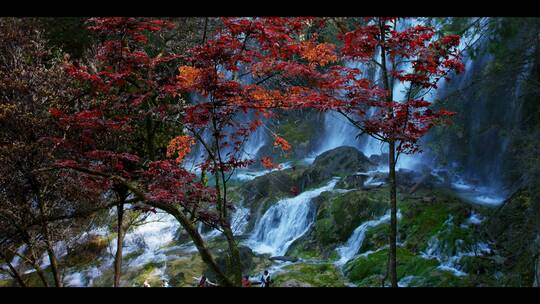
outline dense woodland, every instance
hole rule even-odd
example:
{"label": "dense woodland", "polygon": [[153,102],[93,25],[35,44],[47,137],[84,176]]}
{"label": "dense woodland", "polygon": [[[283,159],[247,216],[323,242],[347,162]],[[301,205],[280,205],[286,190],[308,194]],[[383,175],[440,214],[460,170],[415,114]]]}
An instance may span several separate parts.
{"label": "dense woodland", "polygon": [[[196,17],[147,18],[123,17],[89,18],[1,18],[0,23],[0,286],[36,287],[105,286],[269,286],[292,287],[538,286],[540,282],[540,158],[540,20],[536,18],[481,17],[413,18],[379,17],[253,17],[232,18]],[[271,271],[271,281],[261,283],[263,270]]]}

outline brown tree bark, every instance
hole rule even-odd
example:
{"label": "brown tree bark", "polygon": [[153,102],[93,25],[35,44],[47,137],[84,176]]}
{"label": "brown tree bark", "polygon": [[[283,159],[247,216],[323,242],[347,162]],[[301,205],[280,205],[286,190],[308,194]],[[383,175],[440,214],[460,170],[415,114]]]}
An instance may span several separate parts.
{"label": "brown tree bark", "polygon": [[180,224],[186,231],[194,243],[203,261],[216,275],[217,279],[221,286],[234,286],[233,282],[220,270],[205,243],[192,221],[177,207],[171,204],[146,200],[144,193],[140,190],[136,184],[131,183],[122,177],[108,174],[86,168],[72,167],[71,169],[93,175],[108,178],[124,186],[136,196],[140,201],[149,206],[162,210],[175,217]]}
{"label": "brown tree bark", "polygon": [[5,262],[9,269],[9,273],[17,282],[21,287],[27,287],[26,283],[25,283],[20,274],[11,263],[7,258],[2,252],[0,252],[0,256]]}
{"label": "brown tree bark", "polygon": [[[389,166],[390,198],[391,216],[390,223],[389,246],[389,265],[388,270],[392,287],[398,287],[397,282],[397,213],[397,201],[396,178],[395,169],[396,165],[395,148],[395,140],[389,137],[388,141],[389,151],[388,162]],[[387,68],[387,63],[385,42],[386,30],[384,21],[379,20],[380,37],[381,59],[381,64],[383,75],[383,82],[384,88],[387,93],[386,102],[393,102],[393,87],[390,82],[389,75]],[[391,108],[388,113],[392,118],[394,114]]]}
{"label": "brown tree bark", "polygon": [[397,282],[397,202],[396,179],[396,173],[395,166],[396,168],[395,155],[395,143],[393,140],[389,142],[389,171],[390,193],[391,216],[390,221],[390,229],[389,240],[390,246],[389,257],[390,255],[389,261],[390,265],[389,270],[390,279],[392,287],[398,287]]}
{"label": "brown tree bark", "polygon": [[[241,286],[242,276],[241,262],[239,249],[230,226],[227,211],[227,182],[223,168],[223,161],[220,149],[218,136],[219,132],[215,116],[213,116],[212,120],[214,132],[214,136],[216,151],[218,157],[217,161],[214,157],[214,165],[219,165],[215,175],[218,205],[221,219],[223,232],[226,238],[228,244],[231,268],[233,277],[233,281],[236,286]],[[223,192],[221,196],[219,178],[222,182]],[[218,176],[218,170],[220,174]]]}
{"label": "brown tree bark", "polygon": [[53,245],[51,241],[50,234],[47,222],[44,220],[46,217],[46,212],[44,203],[42,199],[40,186],[36,178],[31,176],[31,186],[37,201],[39,209],[41,221],[41,226],[44,239],[48,256],[49,257],[50,265],[56,287],[63,287],[63,283],[60,275],[57,258],[56,258]]}
{"label": "brown tree bark", "polygon": [[122,266],[123,243],[124,237],[123,219],[124,217],[124,205],[126,197],[126,191],[123,189],[118,191],[119,199],[117,207],[117,249],[115,254],[114,269],[114,287],[120,287],[120,280],[122,272],[121,270]]}
{"label": "brown tree bark", "polygon": [[25,242],[28,247],[30,251],[31,260],[30,261],[32,266],[36,271],[36,272],[40,278],[45,287],[49,287],[48,284],[45,274],[39,265],[38,260],[38,259],[35,254],[35,252],[30,242]]}

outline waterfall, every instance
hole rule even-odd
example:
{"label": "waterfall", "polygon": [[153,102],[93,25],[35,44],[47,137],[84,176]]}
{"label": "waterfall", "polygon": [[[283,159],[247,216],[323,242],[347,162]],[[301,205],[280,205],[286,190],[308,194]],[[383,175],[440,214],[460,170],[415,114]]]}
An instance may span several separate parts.
{"label": "waterfall", "polygon": [[[461,270],[461,266],[459,263],[462,257],[469,256],[479,256],[491,253],[492,251],[487,243],[483,242],[479,242],[471,245],[469,248],[464,248],[464,240],[456,240],[456,252],[452,253],[447,243],[440,240],[438,236],[441,232],[450,230],[454,228],[453,218],[451,214],[448,219],[445,221],[443,230],[441,230],[428,241],[428,245],[424,252],[421,253],[421,257],[428,259],[436,259],[439,263],[438,269],[451,272],[457,276],[465,276],[468,274]],[[475,213],[472,213],[468,221],[471,223],[477,223],[481,222]]]}
{"label": "waterfall", "polygon": [[269,253],[273,255],[284,255],[291,244],[305,233],[306,233],[313,222],[315,216],[311,200],[326,191],[332,190],[339,179],[335,178],[322,187],[304,192],[293,198],[282,199],[268,209],[258,222],[252,235],[248,241],[248,245],[256,252],[263,253]]}
{"label": "waterfall", "polygon": [[[230,222],[231,228],[233,235],[241,235],[245,234],[246,230],[249,220],[250,212],[250,208],[244,207],[240,204],[240,206],[236,206],[234,211],[231,216]],[[204,223],[200,222],[197,227],[198,231],[205,240],[209,240],[219,236],[223,233],[219,230],[214,228],[206,232],[203,232]]]}
{"label": "waterfall", "polygon": [[236,172],[232,177],[233,179],[241,181],[249,181],[254,179],[257,177],[265,175],[272,172],[277,171],[285,170],[291,168],[292,164],[292,162],[287,162],[278,164],[276,168],[270,169],[259,170],[239,169]]}
{"label": "waterfall", "polygon": [[[384,215],[376,219],[368,221],[363,223],[354,230],[352,234],[344,245],[337,247],[336,250],[340,258],[335,264],[339,266],[343,265],[350,260],[357,254],[360,249],[365,238],[366,232],[371,228],[380,225],[389,221],[391,216],[390,211],[387,211]],[[397,218],[400,219],[402,215],[398,209]]]}
{"label": "waterfall", "polygon": [[323,140],[317,151],[313,153],[315,157],[329,150],[342,146],[352,146],[361,150],[362,146],[356,138],[359,132],[357,128],[353,126],[340,114],[333,111],[325,112],[324,121],[325,125],[324,130]]}
{"label": "waterfall", "polygon": [[[255,159],[259,151],[267,142],[267,135],[264,129],[260,126],[246,138],[242,137],[238,138],[234,138],[233,136],[239,126],[243,128],[247,127],[254,118],[256,114],[253,110],[247,110],[247,112],[241,112],[235,113],[231,119],[232,123],[225,126],[222,131],[223,139],[219,140],[222,142],[227,141],[229,144],[221,146],[221,156],[225,161],[234,157],[241,160],[250,159]],[[201,143],[198,141],[186,158],[183,164],[184,168],[195,173],[200,173],[200,168],[197,166],[202,163],[206,158],[207,152]],[[243,74],[242,78],[236,77],[235,73],[229,71],[222,67],[218,67],[219,73],[223,73],[227,80],[237,81],[243,85],[249,85],[255,82],[245,66],[238,66],[239,70],[238,74]],[[209,125],[203,131],[201,135],[202,139],[208,144],[213,142],[212,135],[212,129]],[[208,102],[208,97],[193,93],[189,95],[191,100],[194,104]],[[244,140],[243,144],[240,151],[234,151],[234,147],[233,142],[239,140]]]}
{"label": "waterfall", "polygon": [[349,238],[345,244],[335,249],[336,250],[340,258],[336,263],[338,265],[343,265],[352,258],[354,257],[362,245],[366,233],[369,228],[377,226],[381,224],[390,220],[390,212],[388,212],[381,217],[377,219],[368,221],[363,223],[354,230],[353,234]]}
{"label": "waterfall", "polygon": [[231,228],[233,232],[234,235],[241,235],[245,234],[248,223],[249,223],[250,209],[246,207],[241,206],[237,206],[234,213],[233,214],[231,220]]}
{"label": "waterfall", "polygon": [[[167,261],[167,257],[162,248],[166,245],[170,244],[174,239],[175,233],[179,226],[178,221],[170,214],[160,212],[151,214],[145,219],[145,223],[126,233],[125,240],[125,244],[123,254],[126,255],[130,253],[142,250],[142,254],[136,257],[131,264],[136,265],[143,265],[149,262]],[[114,250],[116,250],[116,243],[114,243]]]}

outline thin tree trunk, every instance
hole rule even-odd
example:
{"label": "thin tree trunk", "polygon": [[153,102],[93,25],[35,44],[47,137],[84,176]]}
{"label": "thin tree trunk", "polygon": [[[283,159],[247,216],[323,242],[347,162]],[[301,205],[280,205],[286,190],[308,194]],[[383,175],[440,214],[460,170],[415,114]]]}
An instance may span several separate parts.
{"label": "thin tree trunk", "polygon": [[30,242],[25,242],[28,247],[29,248],[31,257],[30,262],[32,266],[36,271],[36,272],[40,278],[44,285],[44,287],[49,287],[48,284],[47,279],[43,271],[39,265],[38,263],[38,259],[37,259],[33,248]]}
{"label": "thin tree trunk", "polygon": [[97,176],[106,177],[124,186],[142,202],[147,205],[164,211],[169,214],[175,217],[180,224],[186,231],[193,241],[203,261],[216,275],[221,286],[233,286],[233,282],[221,271],[215,262],[210,252],[206,246],[204,241],[194,225],[184,213],[178,208],[171,204],[155,201],[147,201],[143,192],[135,185],[122,177],[113,175],[107,175],[101,172],[91,170],[83,168],[71,168],[76,170]]}
{"label": "thin tree trunk", "polygon": [[7,258],[4,254],[0,252],[0,255],[2,258],[6,263],[10,271],[9,270],[10,275],[14,278],[21,287],[27,287],[26,283],[25,283],[20,274]]}
{"label": "thin tree trunk", "polygon": [[36,272],[40,278],[44,285],[44,287],[49,287],[45,274],[41,268],[38,264],[34,262],[32,265],[32,266],[36,271]]}
{"label": "thin tree trunk", "polygon": [[162,203],[151,202],[147,202],[148,205],[158,208],[174,216],[186,231],[193,241],[195,246],[198,250],[202,260],[216,275],[218,281],[221,286],[229,287],[235,285],[230,280],[221,270],[213,258],[209,250],[206,246],[204,241],[201,236],[198,232],[195,226],[181,210],[171,205]]}
{"label": "thin tree trunk", "polygon": [[[214,137],[219,164],[220,165],[215,175],[218,205],[221,219],[223,224],[222,228],[228,244],[231,268],[233,276],[233,281],[236,286],[241,286],[242,276],[241,262],[239,250],[229,223],[227,212],[227,191],[225,174],[222,165],[223,161],[219,144],[218,129],[217,123],[214,114],[212,120],[214,132]],[[219,181],[220,176],[222,180],[223,191],[221,196]],[[219,170],[220,175],[217,174]]]}
{"label": "thin tree trunk", "polygon": [[51,241],[49,232],[48,225],[45,219],[45,207],[43,202],[41,196],[40,188],[37,180],[33,176],[31,182],[32,186],[39,208],[42,226],[42,232],[44,237],[46,248],[47,253],[49,258],[51,269],[56,287],[63,287],[63,283],[58,268],[58,262],[55,255],[53,245]]}
{"label": "thin tree trunk", "polygon": [[51,270],[52,272],[56,287],[62,287],[62,282],[58,268],[58,263],[55,255],[53,246],[50,239],[50,235],[47,222],[45,219],[46,217],[45,207],[41,195],[41,188],[38,181],[36,177],[32,175],[29,178],[30,185],[37,202],[39,210],[41,223],[42,232],[44,239],[47,253],[49,258]]}
{"label": "thin tree trunk", "polygon": [[[391,217],[390,221],[389,247],[389,265],[388,270],[392,287],[398,287],[397,282],[397,252],[396,248],[397,236],[397,206],[396,183],[396,178],[395,169],[396,165],[395,148],[395,139],[392,138],[388,139],[389,149],[389,156],[388,160],[389,168],[390,192]],[[381,63],[383,75],[383,83],[386,93],[387,91],[386,102],[393,102],[393,87],[389,78],[389,74],[387,69],[386,48],[385,38],[386,34],[385,22],[379,19],[380,38],[381,58]],[[390,106],[389,112],[389,116],[393,117],[393,110]]]}
{"label": "thin tree trunk", "polygon": [[201,44],[204,44],[206,42],[207,32],[208,21],[209,17],[205,17],[203,33],[203,35]]}
{"label": "thin tree trunk", "polygon": [[46,247],[48,255],[50,262],[51,268],[53,275],[56,287],[63,287],[63,285],[58,268],[58,264],[54,251],[52,244],[50,241],[47,226],[48,225],[44,224],[44,228],[45,232],[45,237]]}
{"label": "thin tree trunk", "polygon": [[120,283],[122,263],[123,246],[124,232],[123,225],[124,209],[124,205],[125,197],[124,193],[119,193],[120,198],[119,202],[117,206],[117,248],[115,256],[114,269],[114,287],[119,287]]}
{"label": "thin tree trunk", "polygon": [[396,189],[395,154],[395,142],[390,140],[389,145],[389,168],[390,190],[391,215],[390,222],[390,232],[389,237],[390,249],[389,253],[390,259],[389,261],[390,265],[389,270],[391,285],[393,287],[398,287],[397,282],[397,214],[397,193]]}

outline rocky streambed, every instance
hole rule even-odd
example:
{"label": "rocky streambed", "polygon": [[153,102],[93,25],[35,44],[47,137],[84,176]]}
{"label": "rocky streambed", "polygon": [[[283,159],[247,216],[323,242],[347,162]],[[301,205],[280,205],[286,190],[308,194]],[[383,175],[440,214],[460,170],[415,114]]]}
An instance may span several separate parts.
{"label": "rocky streambed", "polygon": [[[231,195],[237,207],[233,215],[233,225],[240,243],[243,272],[256,281],[265,269],[271,270],[276,286],[302,287],[317,286],[387,286],[386,269],[388,257],[388,191],[384,170],[380,170],[383,158],[367,157],[353,147],[340,147],[319,155],[311,164],[291,162],[288,167],[238,181],[231,188]],[[520,286],[533,283],[535,260],[531,250],[520,251],[521,258],[515,260],[513,248],[519,242],[526,247],[528,239],[520,233],[519,227],[504,229],[503,225],[514,219],[513,214],[527,207],[527,192],[518,192],[499,206],[479,204],[466,199],[439,172],[399,170],[398,175],[398,276],[400,286]],[[202,262],[196,250],[173,219],[166,215],[155,215],[148,223],[128,232],[121,285],[126,286],[141,286],[145,279],[153,286],[160,286],[166,279],[170,286],[194,286],[198,277],[204,273],[212,280],[213,275]],[[111,286],[113,275],[112,261],[115,235],[102,227],[81,241],[81,245],[70,249],[60,260],[65,269],[64,280],[68,286]],[[219,265],[227,271],[226,242],[219,232],[200,226],[201,230]],[[39,283],[36,273],[28,271],[25,275]],[[9,285],[14,283],[4,278],[0,284]],[[513,243],[508,240],[515,236]]]}

